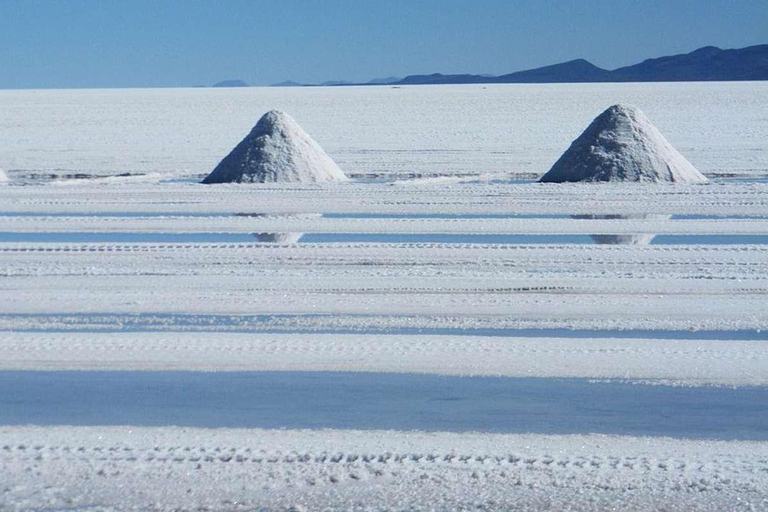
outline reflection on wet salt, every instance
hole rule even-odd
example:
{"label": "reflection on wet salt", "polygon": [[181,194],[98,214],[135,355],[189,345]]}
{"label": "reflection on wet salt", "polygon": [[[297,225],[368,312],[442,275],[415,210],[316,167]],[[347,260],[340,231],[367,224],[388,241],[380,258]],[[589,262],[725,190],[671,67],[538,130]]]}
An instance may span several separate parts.
{"label": "reflection on wet salt", "polygon": [[[623,234],[619,235],[597,234],[590,235],[593,240],[598,244],[613,245],[649,245],[656,236],[655,234],[648,234],[643,233],[639,234]],[[575,215],[571,217],[575,219],[594,220],[669,220],[672,215],[652,214],[645,215]]]}
{"label": "reflection on wet salt", "polygon": [[270,243],[288,245],[297,244],[305,233],[298,233],[288,232],[286,233],[254,233],[253,235],[260,243]]}
{"label": "reflection on wet salt", "polygon": [[[290,245],[297,244],[304,235],[302,232],[281,232],[273,233],[266,232],[262,233],[253,233],[253,237],[260,243],[269,243],[285,245]],[[239,213],[234,216],[242,217],[265,218],[290,219],[296,220],[320,218],[323,214],[308,213],[310,214],[275,214],[253,213]]]}
{"label": "reflection on wet salt", "polygon": [[587,244],[602,243],[595,240],[595,236],[615,240],[607,243],[623,243],[618,241],[625,237],[651,236],[653,245],[768,245],[768,235],[566,235],[526,235],[504,234],[499,235],[483,234],[422,234],[418,233],[396,234],[352,233],[261,233],[257,234],[241,233],[161,233],[41,232],[0,232],[0,243],[12,242],[17,243],[245,243],[254,242],[254,237],[260,242],[262,236],[274,237],[275,242],[265,239],[269,243],[290,243],[277,241],[281,235],[299,236],[299,244],[355,243],[402,244],[426,243],[449,244],[479,244],[483,245],[504,244],[508,245]]}

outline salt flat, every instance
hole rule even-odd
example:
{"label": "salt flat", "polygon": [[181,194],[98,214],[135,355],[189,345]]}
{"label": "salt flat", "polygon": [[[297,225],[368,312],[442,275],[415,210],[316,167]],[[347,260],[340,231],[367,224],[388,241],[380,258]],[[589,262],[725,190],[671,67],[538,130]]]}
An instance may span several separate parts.
{"label": "salt flat", "polygon": [[207,508],[216,510],[357,508],[432,509],[587,510],[618,508],[637,510],[763,510],[766,506],[766,461],[764,443],[703,441],[590,435],[562,436],[428,433],[383,431],[267,430],[111,427],[2,427],[0,453],[4,475],[0,504],[8,510],[24,510],[44,504],[48,508],[112,510],[169,510]]}
{"label": "salt flat", "polygon": [[445,335],[275,333],[187,332],[100,333],[96,332],[53,333],[27,332],[2,332],[0,336],[0,370],[91,371],[95,370],[126,371],[196,371],[217,372],[248,371],[356,371],[468,376],[544,377],[606,379],[672,385],[767,386],[768,376],[764,370],[768,360],[768,342],[730,339],[726,332],[721,340],[691,338],[683,340],[614,338],[584,340],[579,338]]}
{"label": "salt flat", "polygon": [[639,106],[682,154],[704,173],[744,173],[765,175],[768,169],[764,107],[768,100],[768,85],[761,82],[736,83],[586,84],[387,87],[87,90],[0,91],[0,141],[0,167],[12,173],[115,175],[123,173],[155,173],[160,177],[208,174],[267,110],[278,108],[289,113],[317,140],[348,175],[402,176],[487,175],[500,178],[542,175],[595,116],[611,104],[625,102]]}
{"label": "salt flat", "polygon": [[37,216],[33,217],[0,217],[0,232],[41,233],[83,232],[112,233],[250,233],[273,232],[392,234],[403,233],[462,234],[630,234],[646,232],[656,234],[765,234],[768,230],[768,219],[676,220],[652,219],[526,219],[427,219],[389,218],[385,219],[313,218],[269,216],[195,217],[172,216],[156,217],[105,217],[93,218],[54,216]]}
{"label": "salt flat", "polygon": [[[762,113],[768,90],[763,83],[209,90],[0,91],[0,167],[10,170],[11,184],[0,187],[0,384],[0,509],[150,510],[357,507],[399,509],[480,507],[497,509],[767,510],[767,474],[768,243],[768,127]],[[619,100],[637,103],[680,151],[714,181],[706,185],[586,184],[545,185],[517,180],[542,175],[594,115]],[[211,170],[268,107],[288,110],[354,180],[324,185],[198,185],[193,179]]]}

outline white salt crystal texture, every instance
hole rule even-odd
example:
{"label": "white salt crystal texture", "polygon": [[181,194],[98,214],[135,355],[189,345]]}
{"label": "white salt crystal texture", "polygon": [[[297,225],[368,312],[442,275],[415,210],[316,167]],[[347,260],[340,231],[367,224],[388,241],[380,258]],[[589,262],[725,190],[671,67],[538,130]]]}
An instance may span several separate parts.
{"label": "white salt crystal texture", "polygon": [[639,108],[630,105],[618,104],[609,108],[599,115],[540,180],[542,182],[649,182],[704,183],[708,181],[697,169],[670,144]]}
{"label": "white salt crystal texture", "polygon": [[336,164],[325,152],[288,114],[275,110],[266,113],[247,136],[231,151],[203,181],[204,184],[227,183],[274,183],[278,182],[311,183],[334,181],[346,181],[347,177]]}

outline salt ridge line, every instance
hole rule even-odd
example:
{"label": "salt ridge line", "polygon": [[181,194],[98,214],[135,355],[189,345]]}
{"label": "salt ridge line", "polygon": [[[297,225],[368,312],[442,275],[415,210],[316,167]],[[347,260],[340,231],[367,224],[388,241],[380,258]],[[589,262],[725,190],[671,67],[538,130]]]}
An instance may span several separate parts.
{"label": "salt ridge line", "polygon": [[540,262],[540,268],[546,264],[591,263],[598,261],[606,263],[625,264],[674,265],[702,263],[721,264],[737,264],[764,263],[768,247],[751,245],[668,245],[654,246],[526,244],[522,245],[504,244],[394,243],[322,243],[302,245],[290,245],[246,243],[139,243],[110,242],[102,243],[51,242],[41,243],[17,242],[0,242],[0,252],[10,258],[39,258],[45,261],[51,261],[90,257],[99,258],[101,253],[107,253],[117,258],[149,258],[183,260],[193,257],[204,263],[208,258],[221,263],[242,264],[241,258],[246,255],[253,260],[268,262],[279,261],[286,264],[305,265],[312,262],[331,264],[353,263],[359,260],[376,264],[397,266],[404,260],[438,264],[474,261],[482,265],[507,265],[512,262],[524,265]]}
{"label": "salt ridge line", "polygon": [[[727,264],[703,262],[696,266],[681,262],[665,263],[652,262],[646,266],[636,267],[633,262],[621,262],[602,265],[600,261],[585,263],[575,262],[562,262],[545,269],[537,268],[536,263],[474,263],[461,260],[439,264],[434,262],[404,261],[398,264],[358,261],[290,262],[283,266],[277,260],[258,267],[253,260],[248,263],[180,260],[143,262],[124,258],[106,262],[101,258],[90,258],[86,252],[83,258],[38,258],[13,254],[0,266],[0,276],[8,278],[38,278],[45,276],[61,278],[51,286],[66,286],[73,278],[94,279],[100,276],[122,279],[133,276],[145,283],[147,278],[163,280],[168,286],[177,287],[180,277],[189,275],[189,287],[196,288],[207,279],[217,279],[212,288],[237,290],[243,286],[240,280],[248,280],[247,287],[253,294],[286,291],[308,294],[511,294],[519,293],[600,294],[630,295],[656,293],[679,295],[765,294],[768,290],[768,263],[731,262]],[[7,281],[12,286],[24,286],[23,281]],[[127,290],[135,287],[126,283]],[[408,270],[409,265],[419,268]]]}
{"label": "salt ridge line", "polygon": [[[252,287],[254,291],[300,290],[309,293],[338,293],[348,290],[355,293],[387,293],[401,291],[405,293],[532,293],[547,292],[572,293],[653,293],[687,294],[697,292],[705,294],[739,293],[764,293],[768,286],[766,264],[738,264],[714,266],[705,265],[687,270],[674,265],[665,266],[651,265],[643,269],[633,268],[629,265],[613,265],[611,269],[590,268],[558,269],[568,276],[558,277],[555,270],[538,274],[520,269],[513,270],[487,266],[466,270],[457,265],[433,265],[410,273],[400,267],[371,269],[362,262],[355,278],[346,277],[347,272],[329,272],[319,276],[314,264],[283,269],[276,266],[254,270],[252,264],[243,267],[187,264],[183,266],[105,264],[101,262],[62,262],[58,264],[8,265],[0,268],[0,277],[49,276],[195,276],[202,271],[211,276],[226,276],[237,272],[244,278],[258,276],[264,283],[259,287]],[[675,289],[669,284],[659,283],[659,280],[669,280],[679,286]],[[422,281],[418,286],[412,281],[417,277]],[[724,284],[705,283],[708,281],[728,282]],[[310,278],[314,286],[305,285]]]}
{"label": "salt ridge line", "polygon": [[[602,183],[596,188],[594,184],[574,183],[550,184],[531,182],[524,183],[504,180],[486,181],[471,181],[459,183],[430,183],[417,180],[394,183],[353,181],[346,183],[271,183],[256,184],[252,187],[241,187],[236,184],[223,184],[217,188],[200,187],[198,183],[166,181],[146,183],[113,181],[105,184],[96,180],[69,180],[38,184],[27,184],[23,187],[10,187],[2,193],[17,198],[36,196],[50,198],[55,196],[77,198],[89,190],[102,197],[116,194],[116,190],[131,189],[133,194],[144,194],[148,196],[157,196],[168,190],[174,190],[189,195],[206,196],[206,191],[214,196],[229,195],[240,197],[262,194],[273,196],[289,193],[304,198],[316,197],[320,195],[341,195],[350,194],[367,197],[380,192],[382,197],[391,198],[422,193],[428,198],[440,196],[443,190],[448,197],[458,196],[462,190],[473,195],[486,195],[496,197],[504,197],[514,195],[529,196],[548,192],[557,197],[582,193],[597,197],[606,197],[611,195],[628,196],[643,193],[671,198],[681,195],[695,195],[710,196],[735,194],[739,188],[742,194],[749,194],[768,186],[767,182],[753,181],[727,180],[705,184],[677,183]],[[401,186],[407,182],[409,186]]]}
{"label": "salt ridge line", "polygon": [[[671,439],[586,435],[566,436],[461,434],[379,431],[282,431],[270,430],[108,427],[1,427],[0,457],[5,483],[0,502],[4,508],[63,507],[118,503],[123,507],[150,508],[158,510],[205,506],[215,508],[291,507],[306,503],[329,507],[351,507],[361,503],[376,503],[393,508],[521,507],[536,510],[547,506],[578,511],[623,506],[639,511],[656,510],[662,501],[669,510],[757,509],[767,502],[768,462],[764,456],[766,443],[675,440]],[[221,488],[233,489],[224,499]]]}
{"label": "salt ridge line", "polygon": [[[716,279],[703,275],[692,278],[688,276],[654,276],[616,279],[610,275],[596,282],[592,276],[562,276],[552,273],[543,273],[537,276],[496,275],[419,276],[419,281],[407,280],[408,274],[395,277],[339,275],[314,271],[319,281],[307,284],[304,273],[295,276],[269,275],[238,275],[231,273],[220,275],[179,274],[173,275],[122,275],[95,273],[91,275],[53,275],[40,272],[32,275],[7,276],[0,285],[1,290],[25,293],[38,289],[66,294],[79,289],[87,289],[95,293],[120,292],[125,296],[145,293],[143,288],[153,292],[148,286],[152,281],[169,291],[155,290],[161,295],[174,293],[186,287],[189,292],[188,298],[233,294],[233,298],[245,297],[247,293],[260,294],[263,298],[291,290],[297,297],[285,297],[276,303],[297,303],[317,300],[316,295],[326,295],[330,304],[349,299],[351,295],[371,295],[360,300],[378,301],[383,305],[397,302],[399,297],[413,294],[436,295],[454,295],[457,300],[501,301],[538,300],[535,295],[571,300],[569,296],[594,295],[596,299],[605,298],[599,296],[624,296],[633,300],[633,296],[660,295],[671,298],[702,295],[716,300],[719,295],[762,295],[768,293],[768,282],[762,275],[741,281],[737,279]],[[104,283],[104,275],[110,276],[109,283]],[[498,294],[502,296],[497,298],[488,296]]]}
{"label": "salt ridge line", "polygon": [[548,234],[557,235],[580,234],[626,234],[649,233],[660,235],[720,234],[733,235],[768,234],[768,219],[682,220],[640,219],[406,219],[371,219],[264,217],[185,217],[181,216],[155,217],[74,217],[46,216],[18,217],[0,216],[0,232],[27,233],[65,233],[69,232],[130,233],[265,233],[270,232],[398,234],[402,233],[437,234]]}
{"label": "salt ridge line", "polygon": [[[373,213],[403,215],[410,214],[581,214],[656,214],[749,215],[768,216],[768,184],[677,185],[670,187],[659,185],[625,185],[628,191],[612,185],[530,185],[526,187],[512,185],[482,186],[401,188],[381,185],[356,186],[351,184],[310,188],[296,187],[277,189],[260,186],[239,187],[235,186],[222,186],[225,190],[205,193],[210,187],[163,184],[148,188],[116,186],[112,187],[86,185],[75,187],[1,187],[0,195],[5,213],[146,213],[167,212],[172,214],[189,213],[222,214],[252,213]],[[258,211],[254,212],[254,204],[258,204]]]}
{"label": "salt ridge line", "polygon": [[676,339],[684,330],[686,339],[699,330],[708,334],[710,338],[743,339],[765,339],[768,323],[755,317],[738,319],[708,318],[606,318],[574,317],[553,319],[543,318],[519,318],[501,315],[415,315],[337,314],[329,313],[307,314],[157,313],[57,313],[48,312],[32,314],[0,314],[0,331],[52,332],[230,332],[258,334],[271,333],[402,334],[414,335],[433,334],[448,334],[453,336],[490,335],[512,337],[520,337],[530,334],[545,336],[553,330],[582,332],[580,338],[604,338],[628,331],[642,331],[646,339]]}
{"label": "salt ridge line", "polygon": [[[85,279],[84,284],[104,288],[93,280],[105,275],[120,281],[127,291],[137,287],[125,281],[131,276],[146,285],[148,279],[161,280],[169,287],[179,288],[179,279],[185,276],[191,290],[209,286],[215,291],[247,289],[250,293],[353,294],[384,295],[422,294],[427,295],[452,294],[542,294],[579,295],[587,294],[620,295],[654,294],[707,296],[740,294],[765,294],[768,289],[768,262],[733,261],[726,263],[702,262],[696,265],[684,262],[652,262],[639,268],[632,262],[559,262],[546,269],[537,268],[536,262],[516,262],[512,265],[485,262],[479,264],[461,260],[439,264],[405,260],[395,265],[385,261],[378,264],[362,261],[289,262],[283,267],[278,260],[257,266],[253,261],[243,265],[236,262],[215,262],[179,260],[143,262],[124,258],[106,262],[99,258],[88,258],[89,252],[82,258],[46,258],[10,255],[0,268],[0,275],[15,279],[6,281],[7,287],[23,289],[39,284],[42,276],[56,277],[56,281],[42,285],[57,288],[74,287],[76,278]],[[17,278],[32,278],[29,285]],[[408,265],[419,267],[409,271]]]}
{"label": "salt ridge line", "polygon": [[0,271],[3,275],[136,274],[197,275],[203,273],[219,275],[235,272],[242,276],[259,274],[266,277],[277,273],[288,278],[312,272],[316,280],[326,277],[341,278],[417,275],[421,277],[435,277],[439,271],[446,279],[486,275],[490,272],[503,276],[538,277],[544,276],[583,275],[621,278],[622,280],[662,275],[695,278],[756,278],[768,274],[768,246],[652,246],[640,247],[569,245],[528,246],[465,244],[318,244],[291,246],[244,244],[139,244],[0,243],[0,252],[3,256]]}
{"label": "salt ridge line", "polygon": [[[279,268],[266,273],[263,268],[256,272],[238,272],[238,280],[248,279],[257,281],[247,287],[252,294],[270,294],[290,292],[305,295],[425,295],[485,295],[536,294],[625,296],[655,294],[687,296],[700,295],[704,298],[709,296],[743,294],[755,297],[768,294],[768,280],[765,269],[737,273],[732,270],[711,271],[686,274],[679,270],[659,269],[654,273],[623,275],[623,271],[563,271],[567,276],[560,276],[553,272],[534,275],[518,272],[500,272],[492,267],[472,272],[444,269],[415,273],[386,271],[361,273],[354,278],[340,272],[319,274],[311,268],[302,271],[284,272]],[[10,278],[46,276],[52,278],[143,278],[147,277],[168,279],[169,286],[178,287],[171,279],[182,277],[193,278],[192,288],[199,287],[199,270],[208,268],[195,266],[189,269],[145,267],[115,268],[88,264],[82,266],[65,268],[61,264],[48,269],[37,266],[31,269],[24,266],[0,270],[0,276]],[[229,280],[234,272],[226,269],[205,274]]]}
{"label": "salt ridge line", "polygon": [[280,371],[383,372],[470,376],[613,379],[649,382],[668,385],[768,386],[768,341],[640,339],[624,338],[618,339],[528,338],[468,336],[403,335],[188,333],[38,333],[0,332],[0,370],[23,371]]}
{"label": "salt ridge line", "polygon": [[[459,187],[397,187],[380,184],[355,185],[295,186],[283,188],[275,188],[268,185],[255,185],[236,190],[237,185],[222,185],[208,194],[196,186],[160,183],[152,188],[82,184],[78,186],[45,186],[3,187],[1,195],[21,206],[28,204],[79,204],[91,195],[96,205],[112,202],[116,204],[129,204],[128,198],[140,198],[151,204],[169,196],[176,196],[182,200],[169,202],[184,208],[184,203],[201,204],[215,204],[217,198],[230,197],[239,204],[245,199],[263,197],[269,206],[280,197],[291,196],[310,202],[326,197],[333,198],[349,197],[353,205],[367,204],[382,205],[408,198],[413,199],[416,204],[443,204],[463,199],[465,204],[484,199],[496,202],[515,199],[527,202],[539,198],[545,203],[558,203],[570,199],[577,203],[589,201],[595,203],[640,200],[644,197],[653,197],[668,204],[682,204],[685,199],[711,199],[724,204],[752,199],[759,200],[759,193],[767,188],[767,183],[740,184],[730,183],[703,185],[670,185],[624,184],[622,189],[616,184],[530,184],[525,186],[500,183],[493,186],[466,184]],[[118,192],[123,191],[127,197]]]}
{"label": "salt ridge line", "polygon": [[387,182],[305,183],[266,183],[245,187],[234,184],[223,184],[217,188],[202,187],[197,183],[186,183],[169,181],[156,183],[129,183],[111,182],[107,185],[91,180],[72,180],[42,184],[29,184],[22,187],[10,187],[2,191],[3,195],[17,199],[37,197],[44,200],[56,197],[75,200],[89,193],[102,198],[119,195],[119,191],[129,191],[131,195],[142,195],[146,197],[158,197],[173,191],[183,197],[204,199],[208,195],[215,197],[225,196],[242,197],[263,195],[273,197],[288,194],[306,199],[326,195],[337,196],[350,195],[367,199],[378,197],[387,199],[407,196],[422,197],[432,199],[461,197],[462,193],[471,197],[484,196],[499,198],[516,196],[529,197],[540,195],[550,195],[555,198],[562,198],[566,196],[581,196],[607,199],[612,196],[627,197],[642,195],[652,195],[673,200],[681,196],[724,197],[739,194],[749,196],[768,187],[768,183],[757,181],[727,181],[704,184],[678,183],[602,183],[598,184],[570,183],[554,184],[509,182],[505,181],[425,184],[406,187]]}
{"label": "salt ridge line", "polygon": [[695,254],[759,254],[768,252],[768,248],[746,244],[716,245],[625,246],[619,245],[527,244],[522,245],[421,242],[405,243],[368,243],[358,242],[320,243],[308,245],[291,245],[223,242],[179,242],[157,243],[153,242],[139,243],[111,242],[0,242],[0,253],[56,253],[61,254],[86,252],[133,253],[175,252],[182,253],[204,249],[208,252],[253,251],[254,255],[267,254],[270,258],[276,255],[326,254],[338,258],[351,251],[357,256],[362,254],[377,255],[405,254],[413,256],[423,254],[428,258],[448,259],[454,254],[470,254],[485,253],[492,255],[520,254],[535,256],[539,253],[565,253],[584,256],[634,256],[638,255],[663,256],[669,253],[684,255]]}
{"label": "salt ridge line", "polygon": [[[616,198],[599,202],[577,201],[566,198],[547,202],[535,198],[522,200],[478,200],[434,201],[427,202],[406,198],[383,202],[371,201],[367,203],[351,200],[346,197],[329,197],[286,203],[287,197],[259,200],[259,208],[254,212],[253,204],[256,199],[221,198],[218,202],[206,203],[189,202],[182,204],[158,201],[137,206],[138,203],[122,204],[116,200],[100,204],[86,200],[81,202],[4,203],[3,213],[25,213],[53,215],[88,214],[111,214],[118,212],[141,215],[147,213],[232,215],[244,213],[252,213],[276,215],[289,214],[316,214],[320,213],[356,215],[377,214],[394,216],[439,214],[446,215],[580,215],[643,215],[661,212],[671,215],[741,216],[768,217],[768,205],[762,199],[724,202],[708,201],[704,199],[675,202],[658,202],[651,196],[647,198],[622,201]],[[657,208],[652,208],[650,203],[654,203]]]}
{"label": "salt ridge line", "polygon": [[[412,293],[393,291],[389,293],[288,293],[284,290],[256,293],[246,280],[236,277],[227,285],[215,285],[220,277],[191,280],[187,275],[176,279],[138,276],[116,277],[106,280],[99,276],[87,278],[48,277],[3,278],[2,292],[15,299],[4,307],[4,313],[37,315],[55,312],[61,314],[183,314],[340,315],[465,315],[472,311],[480,311],[487,316],[502,315],[517,320],[544,320],[557,317],[567,326],[569,321],[583,319],[626,322],[639,321],[653,326],[657,319],[674,318],[693,328],[701,328],[705,325],[738,325],[747,328],[765,328],[768,323],[768,314],[763,306],[764,291],[714,294],[710,293],[666,294],[659,290],[653,294],[616,291],[603,293],[573,293],[550,291],[531,293],[427,293],[422,295],[426,300],[414,302]],[[152,280],[156,288],[148,290],[146,280]]]}
{"label": "salt ridge line", "polygon": [[701,264],[724,265],[760,265],[767,262],[768,247],[745,245],[624,246],[618,245],[532,245],[416,243],[337,243],[282,246],[266,244],[217,243],[11,243],[0,243],[0,252],[11,261],[65,262],[69,260],[84,261],[87,256],[101,261],[103,252],[119,260],[153,259],[181,263],[191,258],[202,263],[209,261],[224,265],[244,265],[243,257],[266,266],[272,264],[293,267],[305,267],[309,265],[345,265],[363,262],[368,266],[399,266],[412,263],[440,265],[451,264],[463,264],[475,266],[518,266],[546,272],[546,265],[554,265],[554,271],[562,265],[581,264],[589,266],[598,264],[617,265],[683,266]]}
{"label": "salt ridge line", "polygon": [[[63,292],[80,287],[102,292],[113,289],[137,294],[153,280],[169,290],[176,290],[186,286],[192,294],[204,295],[207,289],[213,294],[230,292],[234,293],[261,292],[266,295],[272,292],[291,291],[307,295],[319,294],[338,295],[357,293],[368,293],[372,295],[421,293],[428,294],[482,295],[488,293],[513,293],[538,292],[560,296],[589,294],[600,295],[636,295],[640,294],[695,295],[763,294],[767,291],[765,276],[748,276],[741,282],[736,279],[719,279],[703,274],[691,276],[670,276],[668,281],[663,275],[616,278],[610,275],[590,284],[591,275],[562,276],[552,272],[543,272],[537,275],[496,275],[468,274],[411,276],[419,281],[400,281],[409,275],[391,276],[383,275],[376,277],[365,273],[359,276],[349,272],[342,274],[322,270],[314,272],[319,281],[309,284],[302,280],[307,274],[303,272],[293,276],[255,274],[241,275],[232,272],[220,275],[203,275],[195,273],[161,275],[128,273],[124,275],[99,272],[85,275],[49,274],[40,271],[31,275],[7,275],[0,285],[0,289],[26,291],[38,286],[43,290],[59,290]],[[104,275],[110,276],[109,283],[102,283]]]}

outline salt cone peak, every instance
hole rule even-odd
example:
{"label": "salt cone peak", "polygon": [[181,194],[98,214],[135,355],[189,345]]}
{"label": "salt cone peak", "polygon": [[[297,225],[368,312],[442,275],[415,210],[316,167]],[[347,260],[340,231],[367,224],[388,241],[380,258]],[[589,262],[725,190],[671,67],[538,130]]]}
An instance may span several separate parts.
{"label": "salt cone peak", "polygon": [[672,146],[639,108],[628,104],[617,104],[608,108],[596,118],[542,178],[540,182],[650,182],[705,183],[709,180]]}
{"label": "salt cone peak", "polygon": [[206,184],[221,183],[268,183],[279,182],[312,183],[331,181],[346,181],[347,177],[316,141],[300,127],[293,118],[286,113],[278,110],[271,110],[262,116],[250,132],[217,166],[202,182]]}

